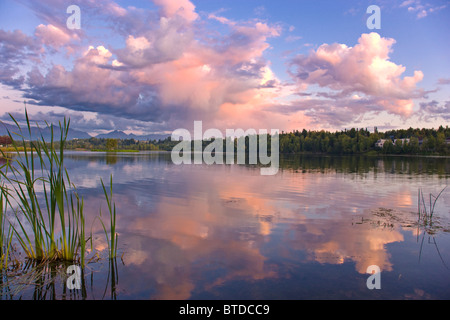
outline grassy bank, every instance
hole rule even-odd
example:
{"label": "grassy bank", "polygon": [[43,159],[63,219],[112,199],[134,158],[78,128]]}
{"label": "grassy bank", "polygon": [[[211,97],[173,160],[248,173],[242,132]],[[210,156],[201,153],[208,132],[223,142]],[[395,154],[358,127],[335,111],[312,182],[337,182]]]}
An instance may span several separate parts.
{"label": "grassy bank", "polygon": [[96,149],[88,150],[88,151],[97,152],[116,153],[139,153],[139,150],[108,150]]}
{"label": "grassy bank", "polygon": [[32,148],[28,147],[15,147],[11,146],[9,147],[4,147],[0,148],[0,153],[9,153],[24,152],[26,150],[31,151]]}

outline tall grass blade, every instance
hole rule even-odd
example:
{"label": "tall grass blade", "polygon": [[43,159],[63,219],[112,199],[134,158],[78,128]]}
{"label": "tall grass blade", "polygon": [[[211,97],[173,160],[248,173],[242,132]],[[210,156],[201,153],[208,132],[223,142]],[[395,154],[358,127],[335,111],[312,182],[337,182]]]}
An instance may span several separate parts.
{"label": "tall grass blade", "polygon": [[[103,227],[108,244],[109,251],[109,255],[110,259],[117,257],[117,249],[118,235],[116,232],[116,209],[115,204],[112,199],[113,195],[113,191],[112,176],[110,178],[110,182],[109,195],[103,180],[101,180],[101,183],[108,207],[110,218],[110,235],[108,236],[107,230],[102,220],[100,220]],[[101,210],[100,215],[101,217]]]}

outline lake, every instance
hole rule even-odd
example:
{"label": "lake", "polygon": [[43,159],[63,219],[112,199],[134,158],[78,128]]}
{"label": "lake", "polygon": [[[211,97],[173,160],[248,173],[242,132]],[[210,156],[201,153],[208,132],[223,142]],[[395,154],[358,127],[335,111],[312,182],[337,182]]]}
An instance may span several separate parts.
{"label": "lake", "polygon": [[[428,211],[431,193],[435,196],[448,184],[450,176],[450,158],[400,157],[313,156],[309,155],[281,156],[279,173],[273,176],[261,176],[257,166],[233,165],[173,165],[169,153],[120,153],[68,152],[65,159],[72,181],[84,199],[87,218],[86,227],[95,234],[95,250],[105,249],[101,226],[95,218],[101,209],[107,215],[100,178],[107,182],[112,174],[119,238],[119,255],[113,262],[101,257],[90,262],[84,270],[82,290],[70,292],[64,286],[64,270],[38,276],[39,281],[25,284],[11,280],[15,299],[85,298],[90,299],[259,299],[450,299],[450,187],[445,190],[436,202],[432,220],[418,220],[418,192],[421,188]],[[373,265],[378,266],[380,289],[369,289],[367,268]]]}

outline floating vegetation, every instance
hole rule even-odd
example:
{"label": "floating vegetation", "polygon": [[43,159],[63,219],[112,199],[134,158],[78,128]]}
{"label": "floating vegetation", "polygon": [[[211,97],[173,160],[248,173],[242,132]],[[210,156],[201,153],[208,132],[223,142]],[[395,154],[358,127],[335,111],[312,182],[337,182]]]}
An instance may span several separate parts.
{"label": "floating vegetation", "polygon": [[419,255],[419,262],[420,262],[425,241],[427,238],[427,242],[435,247],[436,251],[444,266],[448,268],[440,252],[435,236],[441,232],[450,233],[450,217],[442,217],[435,214],[436,205],[438,200],[441,196],[447,187],[444,187],[437,196],[430,193],[428,197],[429,201],[427,204],[423,192],[420,188],[418,194],[418,209],[417,213],[391,209],[389,208],[380,208],[371,211],[370,215],[362,217],[360,221],[355,221],[354,224],[368,224],[377,228],[384,228],[392,230],[399,227],[403,229],[409,229],[414,230],[417,237],[417,242],[420,242]]}
{"label": "floating vegetation", "polygon": [[417,214],[413,212],[409,212],[387,208],[379,208],[372,210],[370,215],[368,216],[361,217],[361,222],[355,222],[355,224],[368,223],[374,226],[393,229],[394,227],[409,228],[415,228],[424,229],[426,233],[433,235],[440,231],[445,232],[450,232],[449,218],[442,217],[435,214],[435,210],[437,202],[447,187],[444,187],[436,197],[430,193],[429,196],[429,203],[425,203],[425,198],[421,189],[419,189],[418,196],[418,209]]}

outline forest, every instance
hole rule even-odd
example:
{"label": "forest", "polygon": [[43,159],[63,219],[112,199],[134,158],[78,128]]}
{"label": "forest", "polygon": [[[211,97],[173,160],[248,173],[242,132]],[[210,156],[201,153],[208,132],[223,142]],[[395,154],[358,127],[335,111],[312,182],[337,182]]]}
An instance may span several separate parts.
{"label": "forest", "polygon": [[[379,132],[376,127],[372,133],[365,129],[355,129],[332,132],[324,131],[310,131],[304,130],[280,134],[280,153],[290,154],[303,152],[333,154],[360,154],[371,153],[394,154],[403,154],[450,155],[450,128],[441,126],[437,129],[414,129],[412,128]],[[385,140],[381,147],[376,145],[381,139]]]}
{"label": "forest", "polygon": [[[281,132],[279,136],[279,153],[284,154],[311,153],[318,154],[348,155],[351,154],[395,154],[426,155],[450,155],[450,128],[441,126],[437,129],[414,129],[412,128],[379,132],[375,127],[372,133],[366,129],[354,129],[331,132],[322,130],[318,131],[297,130],[287,133]],[[152,142],[157,146],[159,150],[166,150],[170,151],[177,142],[168,139]],[[247,136],[246,141],[246,150],[249,150],[249,139]],[[268,148],[270,151],[270,144],[271,140],[267,138]],[[203,146],[207,146],[210,142],[204,141]],[[223,150],[226,150],[226,141],[224,141],[224,146]]]}
{"label": "forest", "polygon": [[[422,155],[450,155],[450,128],[441,126],[437,129],[417,128],[402,129],[379,132],[375,126],[372,133],[366,128],[345,130],[332,132],[328,131],[295,130],[289,133],[281,132],[279,136],[279,150],[281,154],[289,154],[306,153],[344,155],[355,154],[399,154]],[[133,139],[122,140],[118,139],[100,139],[96,138],[71,140],[66,142],[66,148],[70,150],[115,151],[170,151],[180,141],[172,141],[171,137],[161,140],[141,141]],[[0,145],[7,146],[10,142],[9,137],[0,137]],[[207,146],[211,142],[203,140],[203,147]],[[248,150],[249,138],[246,137],[246,150]],[[270,138],[267,145],[270,151]],[[224,150],[226,150],[226,141],[224,140]]]}

